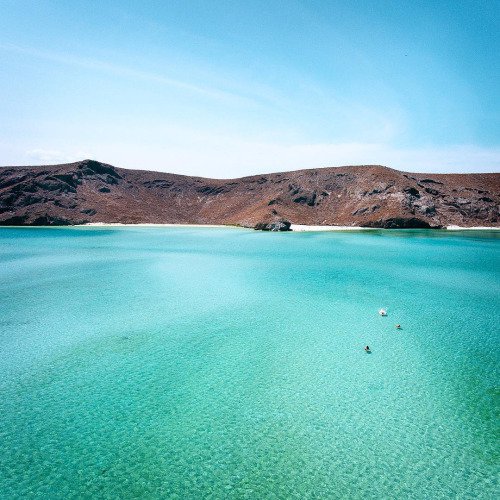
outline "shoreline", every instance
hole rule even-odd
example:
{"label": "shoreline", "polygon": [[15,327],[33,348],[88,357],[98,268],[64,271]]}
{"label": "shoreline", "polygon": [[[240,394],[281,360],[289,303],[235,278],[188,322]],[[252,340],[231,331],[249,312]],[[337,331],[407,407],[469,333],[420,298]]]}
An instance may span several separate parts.
{"label": "shoreline", "polygon": [[[90,223],[69,225],[61,225],[39,226],[30,225],[12,226],[4,226],[0,225],[0,228],[87,228],[108,228],[170,228],[217,228],[254,230],[254,227],[248,227],[235,225],[213,224],[186,224],[164,223],[114,223],[94,222]],[[413,230],[409,228],[401,229],[389,229],[368,227],[356,226],[314,225],[291,224],[290,231],[282,231],[285,232],[322,232],[351,231],[378,231],[383,230],[390,231]],[[467,227],[454,225],[450,225],[439,229],[427,229],[433,231],[500,231],[500,227],[486,226],[477,226]],[[422,230],[421,228],[413,228],[415,229]]]}
{"label": "shoreline", "polygon": [[[197,228],[222,228],[245,229],[255,229],[252,227],[248,227],[232,225],[216,224],[186,224],[164,223],[105,223],[98,222],[94,223],[88,223],[74,226],[79,227],[166,227]],[[383,230],[384,228],[365,227],[361,226],[329,225],[313,225],[291,224],[290,228],[290,232],[316,232],[339,231],[366,231]],[[479,226],[467,227],[453,225],[442,228],[441,230],[457,231],[468,230],[500,230],[500,227]],[[390,229],[394,231],[399,229]]]}
{"label": "shoreline", "polygon": [[[89,222],[89,223],[74,225],[77,227],[181,227],[212,228],[226,228],[253,229],[255,228],[228,224],[194,224],[172,223],[117,223]],[[334,225],[314,225],[294,224],[292,223],[290,227],[292,232],[327,231],[356,231],[361,230],[363,231],[380,230],[384,228],[356,226]],[[486,226],[475,226],[469,227],[454,225],[450,225],[440,229],[443,230],[457,231],[462,230],[500,230],[500,227]]]}
{"label": "shoreline", "polygon": [[[95,223],[88,223],[80,225],[76,225],[76,227],[169,227],[192,228],[221,228],[244,229],[253,229],[255,228],[234,225],[212,224],[186,224],[164,223],[135,223],[131,224],[123,223],[105,223],[97,222]],[[290,228],[290,232],[323,232],[346,231],[368,231],[381,230],[384,228],[377,228],[357,226],[313,225],[291,224]],[[500,227],[479,226],[467,227],[451,225],[440,229],[449,231],[476,230],[480,231],[491,230],[500,230]]]}
{"label": "shoreline", "polygon": [[[426,228],[414,228],[388,229],[371,227],[353,226],[319,226],[309,225],[291,224],[291,230],[295,232],[331,231],[363,231],[384,230],[395,231],[416,229],[421,230]],[[428,228],[428,230],[436,231],[437,230],[453,231],[474,230],[482,231],[489,230],[500,230],[500,227],[478,226],[467,227],[452,225],[441,228],[443,229],[434,229]]]}
{"label": "shoreline", "polygon": [[370,231],[371,230],[375,230],[378,228],[373,228],[357,226],[319,226],[311,225],[291,224],[290,229],[294,232],[311,232],[334,231],[355,231],[362,230],[362,231],[366,230]]}
{"label": "shoreline", "polygon": [[473,230],[500,230],[500,227],[480,226],[466,227],[454,225],[450,225],[445,228],[447,230],[452,231]]}
{"label": "shoreline", "polygon": [[186,224],[164,223],[107,223],[97,222],[94,223],[77,224],[73,226],[63,226],[66,227],[182,227],[191,228],[189,227],[198,228],[240,228],[247,229],[242,227],[234,225],[212,224]]}

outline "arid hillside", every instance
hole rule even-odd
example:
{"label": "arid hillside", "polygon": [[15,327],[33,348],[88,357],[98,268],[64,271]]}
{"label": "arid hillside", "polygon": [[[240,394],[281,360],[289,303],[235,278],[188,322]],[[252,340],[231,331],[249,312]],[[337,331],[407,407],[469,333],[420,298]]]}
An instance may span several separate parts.
{"label": "arid hillside", "polygon": [[380,166],[355,166],[315,169],[260,175],[228,180],[209,179],[148,171],[123,169],[91,160],[52,166],[0,167],[0,225],[68,225],[92,222],[229,224],[253,227],[260,223],[270,223],[284,220],[297,224],[320,225],[347,225],[397,228],[404,227],[440,227],[449,225],[472,226],[499,226],[500,174],[425,174],[407,173]]}

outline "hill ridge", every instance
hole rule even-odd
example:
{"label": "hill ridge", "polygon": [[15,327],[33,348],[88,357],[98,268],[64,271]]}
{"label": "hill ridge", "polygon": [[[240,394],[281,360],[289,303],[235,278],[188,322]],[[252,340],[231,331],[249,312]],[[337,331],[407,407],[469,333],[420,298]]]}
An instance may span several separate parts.
{"label": "hill ridge", "polygon": [[388,227],[499,226],[500,174],[437,174],[404,172],[380,165],[362,165],[316,168],[254,175],[230,179],[216,179],[144,170],[130,170],[93,160],[83,160],[77,162],[53,165],[0,167],[0,225],[69,225],[93,222],[114,223],[173,223],[226,224],[253,227],[280,221],[311,225],[346,225],[376,227]]}

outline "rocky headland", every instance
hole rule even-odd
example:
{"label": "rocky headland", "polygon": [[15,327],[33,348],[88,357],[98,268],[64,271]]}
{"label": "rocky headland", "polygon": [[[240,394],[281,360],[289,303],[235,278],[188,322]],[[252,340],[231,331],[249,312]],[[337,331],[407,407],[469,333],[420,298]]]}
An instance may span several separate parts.
{"label": "rocky headland", "polygon": [[0,167],[0,225],[72,225],[90,223],[160,223],[237,225],[265,230],[289,230],[290,224],[355,226],[385,228],[436,228],[454,225],[466,227],[483,226],[500,226],[499,210],[500,200],[500,174],[423,174],[403,172],[376,165],[313,169],[258,175],[236,179],[212,179],[141,170],[122,169],[93,160],[49,166]]}

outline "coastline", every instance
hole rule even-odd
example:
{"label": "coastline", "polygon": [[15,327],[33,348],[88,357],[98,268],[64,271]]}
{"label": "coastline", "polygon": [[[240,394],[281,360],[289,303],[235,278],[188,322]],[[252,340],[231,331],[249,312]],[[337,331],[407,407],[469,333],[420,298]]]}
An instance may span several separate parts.
{"label": "coastline", "polygon": [[369,230],[373,230],[377,228],[372,228],[357,226],[321,226],[311,225],[291,224],[290,229],[294,232],[305,232],[328,231],[348,231]]}
{"label": "coastline", "polygon": [[[232,225],[212,224],[184,224],[162,223],[135,223],[131,224],[125,223],[108,223],[97,222],[93,223],[89,223],[76,225],[76,227],[160,227],[211,228],[227,228],[252,229],[252,227],[248,227]],[[290,226],[291,232],[304,232],[327,231],[372,230],[377,229],[358,226],[321,226],[311,225],[293,224]]]}
{"label": "coastline", "polygon": [[500,227],[480,226],[466,227],[454,225],[450,225],[445,228],[447,230],[452,231],[473,230],[500,230]]}
{"label": "coastline", "polygon": [[[383,230],[383,228],[379,228],[356,226],[320,226],[308,225],[292,224],[290,229],[295,232],[304,232],[327,231],[364,231]],[[467,227],[452,225],[442,228],[442,230],[454,231],[471,230],[485,231],[486,230],[500,230],[500,227],[479,226]],[[399,229],[387,229],[392,231],[396,231]]]}
{"label": "coastline", "polygon": [[[232,225],[214,224],[184,224],[162,223],[138,223],[134,224],[118,223],[105,223],[98,222],[94,223],[88,223],[81,225],[77,225],[77,227],[158,227],[215,228],[253,229],[252,227],[248,227]],[[291,232],[316,232],[339,231],[368,231],[381,230],[381,228],[364,227],[360,226],[330,225],[313,225],[291,224],[290,228]],[[480,226],[467,227],[454,225],[450,225],[443,228],[442,230],[456,231],[469,230],[477,230],[481,231],[488,230],[500,230],[500,227]]]}
{"label": "coastline", "polygon": [[[197,228],[225,228],[248,229],[255,229],[252,227],[248,227],[232,225],[212,224],[185,224],[163,223],[135,223],[131,224],[123,223],[105,223],[97,222],[75,225],[78,227],[174,227]],[[377,229],[358,226],[321,226],[309,225],[293,224],[290,226],[291,232],[304,232],[327,231],[372,230]]]}
{"label": "coastline", "polygon": [[[42,227],[51,228],[83,228],[87,227],[102,228],[110,227],[123,228],[131,227],[144,228],[177,228],[213,228],[244,229],[253,230],[253,227],[248,227],[235,225],[213,224],[185,224],[163,223],[114,223],[94,222],[92,223],[70,225],[60,225],[40,226],[36,225],[6,226],[0,225],[0,227],[10,228],[14,227],[21,228],[38,228]],[[348,231],[378,231],[382,230],[395,231],[399,229],[388,229],[357,226],[313,225],[291,224],[289,232],[325,232]],[[450,225],[438,230],[451,231],[499,231],[500,227],[486,226],[479,226],[467,227],[454,225]]]}
{"label": "coastline", "polygon": [[188,228],[192,227],[197,228],[240,228],[242,227],[233,225],[201,224],[185,224],[163,223],[110,223],[94,222],[96,223],[77,224],[76,227],[184,227]]}

